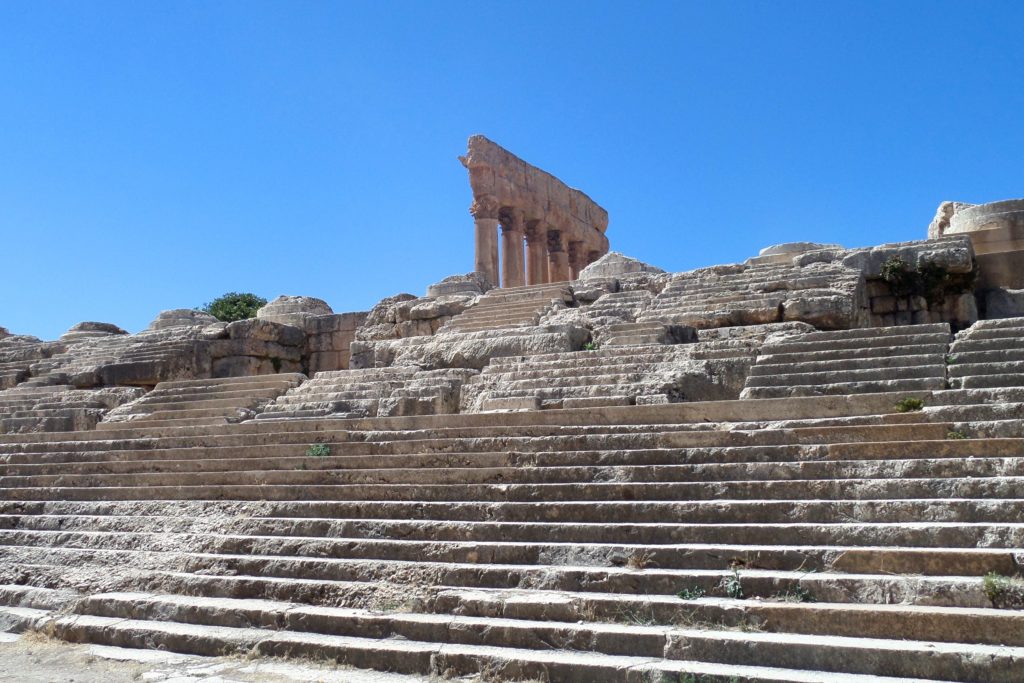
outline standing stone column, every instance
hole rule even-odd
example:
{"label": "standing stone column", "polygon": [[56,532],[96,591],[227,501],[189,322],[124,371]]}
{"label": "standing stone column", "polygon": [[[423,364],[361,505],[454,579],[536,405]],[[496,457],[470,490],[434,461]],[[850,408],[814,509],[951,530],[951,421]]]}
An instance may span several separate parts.
{"label": "standing stone column", "polygon": [[571,276],[567,253],[561,231],[557,230],[549,230],[547,233],[547,245],[549,260],[549,282],[561,282],[568,281]]}
{"label": "standing stone column", "polygon": [[524,248],[524,231],[522,214],[515,212],[508,212],[502,216],[501,228],[502,232],[502,280],[501,284],[502,288],[515,287],[525,286]]}
{"label": "standing stone column", "polygon": [[540,221],[531,221],[526,231],[527,251],[527,276],[529,285],[537,285],[549,282],[548,273],[548,265],[546,232],[542,230]]}
{"label": "standing stone column", "polygon": [[475,253],[474,270],[484,275],[492,285],[498,286],[498,249],[497,234],[499,222],[498,217],[498,208],[495,202],[486,197],[482,197],[475,200],[470,210],[474,217],[475,231]]}

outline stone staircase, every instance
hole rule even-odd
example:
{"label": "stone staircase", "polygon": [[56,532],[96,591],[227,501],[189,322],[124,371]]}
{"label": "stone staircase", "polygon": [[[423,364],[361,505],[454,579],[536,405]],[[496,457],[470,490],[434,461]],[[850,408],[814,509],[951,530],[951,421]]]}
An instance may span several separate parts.
{"label": "stone staircase", "polygon": [[1024,317],[980,321],[957,335],[949,351],[948,370],[951,387],[962,389],[983,389],[1024,388]]}
{"label": "stone staircase", "polygon": [[97,390],[78,390],[68,385],[32,386],[22,384],[10,389],[0,392],[0,433],[42,432],[88,430],[93,428],[107,412],[126,402],[134,400],[142,393],[141,389],[120,387]]}
{"label": "stone staircase", "polygon": [[[773,682],[920,680],[1007,682],[1024,680],[1024,611],[994,608],[984,574],[1014,575],[1022,545],[1023,439],[947,439],[964,410],[892,414],[896,393],[574,410],[356,420],[255,421],[182,430],[163,427],[0,437],[0,620],[11,629],[34,628],[70,641],[195,653],[321,657],[358,667],[441,677],[480,676],[486,680],[602,681],[607,682],[734,680]],[[999,412],[990,406],[972,406],[971,419],[986,420]]]}
{"label": "stone staircase", "polygon": [[640,321],[656,321],[705,328],[801,321],[826,329],[856,327],[863,296],[863,276],[860,270],[830,263],[816,263],[808,266],[778,265],[745,266],[740,264],[702,269],[676,275],[665,288],[640,315]]}
{"label": "stone staircase", "polygon": [[492,289],[478,299],[476,304],[454,317],[439,328],[438,334],[477,332],[489,330],[537,326],[544,315],[554,307],[563,307],[574,300],[571,289],[563,284],[554,284],[498,289]]}
{"label": "stone staircase", "polygon": [[622,346],[611,344],[594,350],[492,359],[470,386],[477,394],[475,408],[479,410],[527,410],[663,403],[691,400],[690,396],[699,395],[711,400],[737,398],[747,369],[753,362],[757,344],[737,344],[731,341],[670,345],[659,344]]}
{"label": "stone staircase", "polygon": [[103,430],[123,429],[129,421],[132,427],[169,426],[167,427],[224,424],[252,418],[274,399],[305,381],[305,375],[294,373],[213,379],[184,380],[161,382],[150,392],[141,398],[112,410],[96,428]]}
{"label": "stone staircase", "polygon": [[0,391],[14,387],[30,378],[31,374],[30,369],[33,364],[62,352],[67,348],[64,344],[55,342],[44,342],[36,338],[18,335],[0,337]]}
{"label": "stone staircase", "polygon": [[644,309],[651,304],[655,295],[650,291],[641,289],[615,292],[604,294],[586,308],[587,317],[597,326],[610,325],[635,322]]}
{"label": "stone staircase", "polygon": [[910,394],[944,389],[946,385],[946,355],[951,336],[949,325],[937,324],[855,329],[831,332],[815,332],[764,344],[748,377],[741,397],[754,399],[884,392],[906,392]]}
{"label": "stone staircase", "polygon": [[425,372],[414,366],[394,366],[389,367],[332,371],[316,373],[312,379],[290,390],[266,405],[256,417],[261,420],[275,419],[314,418],[326,416],[353,417],[451,413],[458,412],[461,384],[476,371],[452,369]]}

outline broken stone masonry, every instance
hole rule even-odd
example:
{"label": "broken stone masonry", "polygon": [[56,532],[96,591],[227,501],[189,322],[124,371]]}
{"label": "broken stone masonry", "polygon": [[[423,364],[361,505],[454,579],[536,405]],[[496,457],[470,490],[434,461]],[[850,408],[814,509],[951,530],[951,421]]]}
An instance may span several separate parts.
{"label": "broken stone masonry", "polygon": [[81,322],[54,341],[0,331],[0,630],[39,630],[62,640],[210,655],[301,656],[411,675],[506,681],[1024,681],[1024,529],[1021,518],[1024,459],[1024,200],[941,204],[923,240],[861,247],[803,242],[769,246],[745,261],[674,274],[608,249],[608,214],[588,196],[476,135],[461,160],[470,178],[475,252],[473,272],[445,277],[420,296],[397,293],[364,312],[336,313],[320,298],[282,295],[251,319],[225,324],[198,310],[166,310],[138,335],[104,322]]}

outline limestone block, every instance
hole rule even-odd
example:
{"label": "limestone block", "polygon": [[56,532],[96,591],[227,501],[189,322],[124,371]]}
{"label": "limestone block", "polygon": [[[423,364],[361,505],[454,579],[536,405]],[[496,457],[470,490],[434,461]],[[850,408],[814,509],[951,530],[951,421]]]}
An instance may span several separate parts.
{"label": "limestone block", "polygon": [[318,372],[347,369],[347,364],[348,354],[335,351],[324,351],[320,352],[314,352],[309,355],[308,368],[310,374]]}
{"label": "limestone block", "polygon": [[253,338],[237,338],[209,342],[207,348],[210,357],[215,360],[221,358],[236,356],[247,356],[272,359],[276,358],[289,361],[300,362],[302,355],[302,347],[287,346],[270,341],[265,341]]}
{"label": "limestone block", "polygon": [[985,317],[990,319],[999,318],[1019,317],[1024,316],[1024,290],[1016,289],[997,289],[987,292],[984,296],[984,305]]}
{"label": "limestone block", "polygon": [[285,360],[281,361],[275,365],[271,358],[259,358],[251,356],[231,356],[215,359],[212,365],[212,374],[213,378],[230,377],[239,377],[294,372],[302,372],[301,363]]}
{"label": "limestone block", "polygon": [[227,327],[229,339],[243,339],[272,342],[285,346],[291,346],[300,347],[304,345],[306,340],[306,335],[303,330],[294,326],[273,322],[269,320],[249,319],[230,323]]}
{"label": "limestone block", "polygon": [[356,332],[356,339],[368,341],[398,338],[398,333],[395,327],[397,321],[396,308],[401,304],[418,298],[410,294],[403,293],[383,299],[374,306],[368,313],[364,322]]}
{"label": "limestone block", "polygon": [[0,339],[1,339],[12,336],[10,332],[5,328],[4,327],[0,327]]}
{"label": "limestone block", "polygon": [[431,285],[427,288],[426,297],[435,298],[453,295],[469,295],[478,296],[495,287],[483,273],[472,272],[462,275],[453,275],[445,278],[439,282]]}
{"label": "limestone block", "polygon": [[583,269],[580,273],[578,279],[583,280],[598,278],[618,277],[632,273],[664,273],[664,270],[617,252],[609,252]]}
{"label": "limestone block", "polygon": [[877,296],[870,299],[870,304],[872,313],[877,314],[883,314],[892,313],[897,310],[897,298],[892,296]]}
{"label": "limestone block", "polygon": [[854,326],[855,317],[854,302],[851,296],[838,296],[804,297],[786,300],[783,304],[783,321],[800,321],[808,323],[820,329],[847,329]]}
{"label": "limestone block", "polygon": [[948,201],[943,201],[939,206],[933,219],[929,225],[927,231],[927,235],[928,239],[937,239],[943,236],[949,229],[950,223],[956,213],[964,209],[974,206],[975,205],[965,203]]}
{"label": "limestone block", "polygon": [[60,341],[65,342],[73,342],[85,339],[115,335],[126,335],[129,333],[116,325],[109,323],[88,321],[78,323],[72,327],[60,337]]}
{"label": "limestone block", "polygon": [[218,322],[218,320],[211,314],[196,310],[188,309],[173,309],[163,311],[158,314],[157,318],[152,321],[147,329],[150,330],[160,330],[170,328],[188,326],[203,326]]}
{"label": "limestone block", "polygon": [[409,307],[408,314],[408,320],[424,320],[442,317],[452,317],[464,311],[476,301],[476,297],[469,295],[451,295],[433,299],[420,300]]}
{"label": "limestone block", "polygon": [[258,318],[302,327],[300,321],[305,317],[329,315],[334,312],[325,301],[313,297],[281,295],[258,310],[256,316]]}

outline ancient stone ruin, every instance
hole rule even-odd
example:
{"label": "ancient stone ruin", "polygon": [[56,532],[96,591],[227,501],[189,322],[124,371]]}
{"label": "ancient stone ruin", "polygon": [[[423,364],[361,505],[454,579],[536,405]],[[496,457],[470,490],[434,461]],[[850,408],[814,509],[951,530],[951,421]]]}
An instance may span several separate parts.
{"label": "ancient stone ruin", "polygon": [[396,674],[391,680],[599,682],[722,681],[1024,681],[1024,528],[1020,523],[1024,486],[1024,199],[977,205],[943,202],[923,240],[854,247],[806,242],[767,246],[743,262],[673,273],[607,249],[607,214],[587,197],[477,135],[462,162],[469,169],[477,234],[476,270],[425,286],[425,295],[396,293],[365,312],[336,313],[321,298],[280,296],[249,319],[226,324],[193,310],[165,311],[137,335],[108,322],[82,322],[53,342],[0,329],[0,631],[39,632],[67,641],[197,654],[311,658]]}

